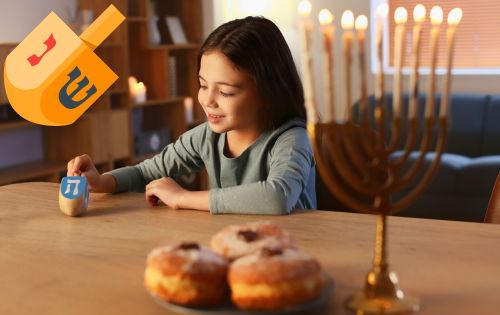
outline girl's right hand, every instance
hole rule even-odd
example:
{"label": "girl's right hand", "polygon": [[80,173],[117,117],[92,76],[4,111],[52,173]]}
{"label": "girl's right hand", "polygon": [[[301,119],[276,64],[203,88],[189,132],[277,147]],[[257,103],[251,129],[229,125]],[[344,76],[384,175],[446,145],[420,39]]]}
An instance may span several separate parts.
{"label": "girl's right hand", "polygon": [[85,176],[87,180],[89,187],[90,191],[95,192],[99,191],[101,186],[101,176],[97,170],[91,158],[87,154],[83,154],[85,155],[78,156],[68,162],[67,167],[67,176]]}

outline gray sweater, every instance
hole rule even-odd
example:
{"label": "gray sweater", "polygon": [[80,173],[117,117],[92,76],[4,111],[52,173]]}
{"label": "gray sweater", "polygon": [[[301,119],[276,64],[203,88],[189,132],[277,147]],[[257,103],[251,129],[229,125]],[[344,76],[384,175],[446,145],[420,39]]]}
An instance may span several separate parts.
{"label": "gray sweater", "polygon": [[165,177],[177,178],[183,175],[206,167],[210,182],[210,210],[212,214],[232,213],[249,214],[289,214],[294,208],[309,209],[316,209],[315,178],[315,164],[304,122],[298,119],[294,119],[285,123],[277,129],[265,132],[237,158],[229,158],[224,155],[224,150],[226,134],[213,133],[206,122],[186,132],[175,142],[168,145],[157,155],[134,166],[130,166],[110,171],[117,181],[116,192],[127,191],[136,191],[143,192],[146,184],[153,180]]}

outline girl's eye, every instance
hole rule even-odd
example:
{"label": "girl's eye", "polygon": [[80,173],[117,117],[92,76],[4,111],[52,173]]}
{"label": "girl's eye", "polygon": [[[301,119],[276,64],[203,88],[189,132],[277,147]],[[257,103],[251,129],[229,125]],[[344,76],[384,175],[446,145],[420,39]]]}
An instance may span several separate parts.
{"label": "girl's eye", "polygon": [[199,88],[204,90],[207,89],[207,86],[201,84],[200,83]]}
{"label": "girl's eye", "polygon": [[220,90],[220,94],[224,97],[229,97],[234,96],[234,93],[225,93],[221,91]]}

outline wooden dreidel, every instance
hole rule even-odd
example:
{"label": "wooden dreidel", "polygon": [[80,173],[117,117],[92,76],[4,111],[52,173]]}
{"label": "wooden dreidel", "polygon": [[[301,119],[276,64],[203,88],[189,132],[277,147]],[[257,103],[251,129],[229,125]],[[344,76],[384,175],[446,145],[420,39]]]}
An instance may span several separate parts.
{"label": "wooden dreidel", "polygon": [[25,119],[37,124],[53,126],[68,125],[75,121],[118,79],[117,75],[92,51],[115,29],[122,23],[125,17],[111,4],[79,37],[52,11],[48,16],[6,57],[4,73],[5,90],[10,103],[16,112]]}
{"label": "wooden dreidel", "polygon": [[68,177],[64,177],[61,182],[59,194],[59,206],[61,211],[65,214],[71,216],[78,216],[84,214],[86,211],[88,206],[89,194],[88,186],[86,178],[83,176],[72,176]]}

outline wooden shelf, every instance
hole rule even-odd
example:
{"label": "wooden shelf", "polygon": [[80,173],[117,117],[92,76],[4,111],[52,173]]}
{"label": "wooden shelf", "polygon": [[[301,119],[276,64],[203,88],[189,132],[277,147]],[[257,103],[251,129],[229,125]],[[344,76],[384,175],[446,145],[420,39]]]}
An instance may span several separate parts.
{"label": "wooden shelf", "polygon": [[[0,184],[34,180],[59,180],[60,173],[65,171],[66,163],[77,155],[89,154],[101,171],[136,163],[155,155],[153,154],[134,156],[135,141],[132,130],[137,118],[141,119],[141,132],[166,128],[170,130],[170,140],[174,141],[188,129],[185,119],[183,102],[186,97],[196,98],[198,93],[197,64],[197,55],[202,39],[202,0],[180,0],[158,1],[159,6],[151,7],[151,0],[77,0],[77,5],[81,8],[90,9],[98,16],[112,3],[123,12],[130,12],[130,16],[95,50],[98,55],[119,77],[116,83],[97,100],[86,113],[71,125],[58,127],[42,126],[43,161],[0,169]],[[161,16],[177,16],[180,20],[189,43],[183,44],[153,45],[149,43],[150,14]],[[127,79],[131,74],[146,84],[150,99],[143,103],[135,104],[130,100]],[[6,117],[0,123],[0,137],[8,136],[6,132],[21,133],[23,128],[36,125],[22,119]],[[0,48],[0,78],[3,78],[4,61],[10,52],[19,43],[1,43]],[[0,108],[3,112],[9,104],[0,82]],[[195,119],[204,116],[200,108],[196,108]],[[175,74],[177,90],[169,89]],[[139,115],[133,111],[138,108],[148,108]],[[171,71],[174,64],[177,72]],[[193,123],[202,123],[201,119]],[[25,145],[19,142],[15,145]],[[169,95],[181,95],[173,97]]]}
{"label": "wooden shelf", "polygon": [[67,162],[40,161],[41,162],[37,162],[22,164],[7,168],[0,168],[0,185],[3,185],[16,182],[25,181],[42,177],[49,177],[64,171],[66,170]]}
{"label": "wooden shelf", "polygon": [[133,103],[133,108],[138,108],[150,106],[167,105],[171,104],[180,103],[184,101],[185,97],[180,96],[178,97],[171,97],[162,99],[158,99],[148,100],[146,102],[140,103]]}
{"label": "wooden shelf", "polygon": [[194,49],[198,50],[200,47],[200,45],[195,43],[188,43],[184,44],[174,44],[154,45],[150,45],[149,48],[155,50],[181,50]]}
{"label": "wooden shelf", "polygon": [[147,17],[135,16],[130,16],[126,18],[126,21],[131,22],[147,22],[148,20],[148,18]]}
{"label": "wooden shelf", "polygon": [[0,132],[2,131],[16,129],[24,127],[33,126],[34,126],[34,124],[30,122],[23,119],[24,120],[19,120],[1,123],[0,124]]}

